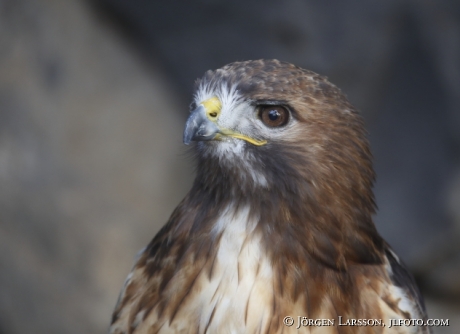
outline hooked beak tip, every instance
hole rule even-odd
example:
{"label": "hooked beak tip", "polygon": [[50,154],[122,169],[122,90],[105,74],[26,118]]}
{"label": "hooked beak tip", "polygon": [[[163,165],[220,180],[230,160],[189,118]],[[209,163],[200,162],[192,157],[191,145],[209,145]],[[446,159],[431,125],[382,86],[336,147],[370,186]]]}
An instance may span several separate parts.
{"label": "hooked beak tip", "polygon": [[219,129],[215,123],[208,119],[204,106],[200,105],[198,108],[191,112],[186,124],[183,137],[183,141],[185,145],[189,145],[193,141],[204,141],[213,140],[219,131]]}

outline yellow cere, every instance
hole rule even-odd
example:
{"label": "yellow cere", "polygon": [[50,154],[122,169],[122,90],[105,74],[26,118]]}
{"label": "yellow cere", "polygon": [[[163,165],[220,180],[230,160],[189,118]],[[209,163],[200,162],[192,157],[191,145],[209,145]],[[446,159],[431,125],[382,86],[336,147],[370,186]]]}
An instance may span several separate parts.
{"label": "yellow cere", "polygon": [[221,111],[222,105],[220,100],[216,97],[213,97],[206,100],[201,103],[204,107],[206,111],[206,115],[211,121],[215,121],[220,113]]}
{"label": "yellow cere", "polygon": [[[212,122],[216,122],[218,117],[220,114],[222,106],[221,101],[217,97],[213,97],[206,100],[201,103],[204,106],[207,118]],[[265,140],[258,140],[242,134],[228,129],[224,129],[220,128],[219,130],[220,134],[215,138],[218,139],[222,135],[244,140],[254,145],[259,146],[265,145],[268,142]]]}

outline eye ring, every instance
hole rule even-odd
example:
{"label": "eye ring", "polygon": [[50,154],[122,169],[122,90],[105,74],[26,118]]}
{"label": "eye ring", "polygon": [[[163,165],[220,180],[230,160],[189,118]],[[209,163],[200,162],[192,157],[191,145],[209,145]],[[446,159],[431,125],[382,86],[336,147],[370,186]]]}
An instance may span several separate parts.
{"label": "eye ring", "polygon": [[266,105],[264,106],[260,106],[258,113],[260,119],[264,125],[271,128],[280,127],[286,125],[289,120],[290,114],[288,110],[284,106],[274,105]]}

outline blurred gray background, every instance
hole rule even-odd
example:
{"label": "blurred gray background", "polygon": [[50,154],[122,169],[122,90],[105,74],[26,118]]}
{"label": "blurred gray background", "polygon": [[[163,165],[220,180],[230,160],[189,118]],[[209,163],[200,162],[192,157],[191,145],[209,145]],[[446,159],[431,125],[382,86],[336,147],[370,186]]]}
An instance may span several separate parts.
{"label": "blurred gray background", "polygon": [[224,1],[70,0],[0,0],[0,334],[31,333],[102,333],[106,331],[118,293],[138,251],[149,242],[191,185],[194,169],[181,140],[194,80],[208,70],[236,60],[278,58],[326,75],[345,92],[366,119],[378,177],[376,193],[379,210],[376,221],[379,230],[412,269],[424,293],[431,318],[450,319],[450,327],[435,328],[435,333],[458,333],[460,322],[460,1],[388,0],[383,1],[349,0]]}

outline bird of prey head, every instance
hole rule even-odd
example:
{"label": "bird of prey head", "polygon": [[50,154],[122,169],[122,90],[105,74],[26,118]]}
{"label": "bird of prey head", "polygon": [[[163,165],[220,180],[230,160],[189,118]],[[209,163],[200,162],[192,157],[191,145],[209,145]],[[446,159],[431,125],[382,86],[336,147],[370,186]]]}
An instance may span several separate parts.
{"label": "bird of prey head", "polygon": [[[196,89],[184,133],[184,144],[193,144],[197,165],[197,176],[190,192],[173,213],[169,221],[145,249],[126,282],[113,316],[111,333],[263,333],[310,332],[310,327],[284,324],[283,319],[287,316],[314,319],[331,319],[335,324],[324,333],[392,333],[390,319],[425,318],[424,307],[413,279],[378,233],[372,221],[375,205],[372,189],[374,178],[370,150],[361,118],[339,89],[317,74],[277,60],[259,60],[233,63],[215,71],[208,71],[196,84]],[[363,326],[338,326],[347,319],[380,319],[387,327]],[[426,327],[397,328],[403,333],[428,331]]]}

